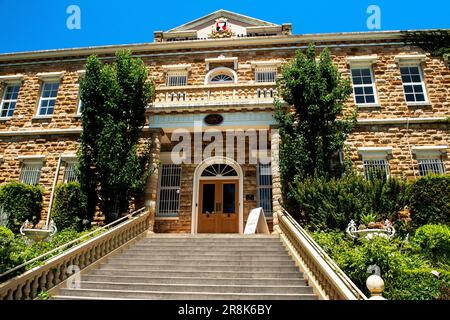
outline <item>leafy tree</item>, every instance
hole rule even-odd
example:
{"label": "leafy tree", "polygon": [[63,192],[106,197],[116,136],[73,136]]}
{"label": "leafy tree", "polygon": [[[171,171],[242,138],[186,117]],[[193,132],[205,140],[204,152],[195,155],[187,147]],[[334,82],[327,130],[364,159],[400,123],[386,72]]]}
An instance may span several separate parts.
{"label": "leafy tree", "polygon": [[425,51],[430,53],[434,56],[442,56],[450,54],[450,30],[424,30],[422,31],[404,31],[403,36],[406,43],[419,47]]}
{"label": "leafy tree", "polygon": [[87,198],[88,212],[93,215],[97,206],[105,216],[107,222],[112,221],[118,212],[127,212],[129,204],[133,197],[142,191],[146,181],[152,170],[149,166],[149,145],[145,150],[138,152],[139,139],[146,119],[145,112],[146,107],[153,98],[154,94],[154,84],[148,80],[148,72],[142,60],[133,58],[130,51],[118,51],[114,62],[110,64],[104,64],[95,55],[88,58],[86,66],[86,73],[80,84],[83,107],[81,119],[83,128],[81,136],[81,144],[78,154],[78,170],[80,185]]}
{"label": "leafy tree", "polygon": [[310,44],[305,53],[297,51],[295,58],[283,67],[282,74],[277,84],[279,94],[288,106],[279,100],[275,101],[275,117],[278,123],[281,140],[280,147],[280,172],[286,201],[289,202],[289,186],[296,180],[302,180],[308,177],[321,176],[329,177],[336,174],[336,170],[333,170],[333,158],[339,150],[343,148],[344,141],[352,129],[356,120],[356,111],[351,117],[341,118],[344,103],[352,91],[349,80],[342,78],[333,63],[328,49],[323,50],[320,55],[320,59],[316,61],[315,47]]}

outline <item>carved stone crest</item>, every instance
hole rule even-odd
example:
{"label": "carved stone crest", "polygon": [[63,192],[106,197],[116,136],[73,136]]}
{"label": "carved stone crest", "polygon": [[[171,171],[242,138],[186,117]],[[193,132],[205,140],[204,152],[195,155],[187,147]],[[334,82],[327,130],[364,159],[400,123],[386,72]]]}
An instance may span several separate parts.
{"label": "carved stone crest", "polygon": [[235,34],[231,31],[230,26],[228,22],[228,19],[224,18],[218,18],[217,20],[216,18],[214,25],[213,25],[211,34],[208,36],[211,38],[228,38],[234,36]]}

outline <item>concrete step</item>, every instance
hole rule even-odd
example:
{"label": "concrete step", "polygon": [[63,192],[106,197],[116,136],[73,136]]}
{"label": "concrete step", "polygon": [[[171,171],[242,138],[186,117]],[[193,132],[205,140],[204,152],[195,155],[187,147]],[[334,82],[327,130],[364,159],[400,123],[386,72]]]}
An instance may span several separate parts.
{"label": "concrete step", "polygon": [[215,266],[225,264],[228,266],[295,266],[294,262],[291,260],[265,261],[267,260],[247,260],[243,258],[239,260],[235,260],[232,256],[227,260],[224,259],[220,260],[199,260],[194,257],[190,260],[184,259],[174,259],[170,260],[166,259],[153,259],[150,257],[144,259],[132,258],[134,259],[125,258],[120,256],[118,257],[110,258],[104,263],[107,264],[112,263],[112,264],[135,265],[165,265],[169,264],[171,265],[194,266]]}
{"label": "concrete step", "polygon": [[306,281],[302,276],[301,272],[298,277],[292,278],[253,278],[255,279],[247,278],[216,278],[194,277],[168,277],[167,275],[163,277],[157,277],[152,275],[146,276],[133,276],[111,275],[113,276],[99,274],[95,275],[84,275],[81,277],[81,281],[102,282],[131,283],[148,284],[152,283],[161,284],[179,284],[202,285],[240,285],[244,286],[249,285],[285,286],[302,286],[306,285]]}
{"label": "concrete step", "polygon": [[103,299],[117,298],[124,299],[137,299],[160,300],[316,300],[316,296],[313,294],[288,294],[290,293],[280,294],[252,293],[233,293],[211,292],[169,292],[147,291],[109,290],[87,289],[61,289],[59,294],[53,298],[57,300],[62,299],[69,299],[74,300],[74,297],[79,297],[79,299],[90,299],[88,298]]}
{"label": "concrete step", "polygon": [[210,261],[212,260],[220,262],[221,261],[230,261],[230,259],[237,261],[292,261],[292,259],[287,253],[283,253],[276,255],[242,255],[238,256],[216,255],[213,254],[209,255],[195,255],[195,256],[187,254],[185,255],[176,255],[168,253],[166,254],[151,255],[144,253],[130,253],[126,252],[119,255],[115,255],[114,257],[108,258],[110,262],[115,259],[137,260],[141,260],[148,261],[146,260],[157,261],[168,261],[172,262],[176,260],[179,261],[191,260],[195,259],[197,261]]}
{"label": "concrete step", "polygon": [[177,238],[167,238],[163,239],[143,238],[137,243],[143,243],[147,244],[154,243],[177,244],[177,243],[184,244],[212,244],[210,243],[217,244],[270,244],[281,243],[279,239],[232,239],[209,239],[205,238],[201,239],[192,238],[194,239],[187,238],[183,239]]}
{"label": "concrete step", "polygon": [[245,272],[294,272],[299,270],[295,265],[285,266],[271,266],[257,265],[245,266],[225,264],[211,265],[184,265],[162,264],[155,265],[147,264],[125,264],[108,262],[100,265],[100,269],[111,269],[109,268],[127,270],[150,270],[173,271],[183,271],[192,272],[215,271],[219,272],[224,271],[233,271],[237,273],[244,271]]}
{"label": "concrete step", "polygon": [[135,249],[153,249],[176,250],[194,250],[198,249],[211,251],[222,250],[234,250],[238,249],[253,250],[282,250],[283,248],[282,244],[278,243],[262,244],[219,244],[221,245],[208,243],[200,244],[195,244],[187,243],[185,244],[136,244],[132,247]]}
{"label": "concrete step", "polygon": [[212,254],[217,255],[226,255],[230,256],[239,255],[261,255],[284,254],[288,253],[281,251],[281,249],[249,249],[245,248],[227,249],[228,248],[217,249],[213,251],[209,250],[199,249],[201,248],[193,249],[184,249],[170,250],[158,248],[138,248],[132,247],[124,252],[131,253],[145,253],[154,255],[162,253],[168,253],[175,254],[204,255],[208,255]]}
{"label": "concrete step", "polygon": [[227,239],[234,240],[232,239],[244,240],[259,239],[257,240],[268,239],[279,239],[279,235],[265,234],[234,234],[236,233],[228,234],[193,234],[183,233],[185,234],[177,233],[156,233],[152,234],[148,234],[145,239],[215,239],[213,240],[220,239]]}
{"label": "concrete step", "polygon": [[156,283],[142,284],[130,283],[102,282],[96,281],[90,282],[86,281],[82,281],[79,288],[86,289],[130,291],[171,292],[198,292],[231,293],[256,293],[279,294],[287,293],[298,294],[312,293],[312,288],[304,285],[300,286],[280,286],[258,285],[223,285],[173,284],[162,284]]}
{"label": "concrete step", "polygon": [[267,272],[235,271],[190,271],[180,270],[176,271],[156,270],[146,270],[138,269],[134,270],[113,268],[109,267],[105,268],[91,270],[89,274],[94,276],[98,275],[117,276],[142,276],[165,277],[190,277],[210,279],[225,278],[242,278],[249,279],[272,278],[301,278],[302,276],[298,270],[294,271],[284,271],[278,272],[272,269],[273,270]]}

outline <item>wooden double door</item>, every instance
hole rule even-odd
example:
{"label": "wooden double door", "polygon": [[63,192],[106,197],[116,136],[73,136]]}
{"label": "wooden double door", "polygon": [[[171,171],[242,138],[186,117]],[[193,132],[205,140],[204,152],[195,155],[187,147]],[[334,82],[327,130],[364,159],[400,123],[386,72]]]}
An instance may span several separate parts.
{"label": "wooden double door", "polygon": [[239,194],[238,189],[239,185],[238,180],[201,180],[199,184],[198,215],[198,224],[197,233],[238,233],[238,226]]}

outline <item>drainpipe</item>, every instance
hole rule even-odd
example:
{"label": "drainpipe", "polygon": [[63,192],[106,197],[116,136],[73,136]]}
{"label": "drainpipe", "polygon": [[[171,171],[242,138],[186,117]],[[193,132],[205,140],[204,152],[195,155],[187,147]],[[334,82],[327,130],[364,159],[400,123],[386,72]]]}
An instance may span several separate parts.
{"label": "drainpipe", "polygon": [[406,138],[407,142],[410,156],[411,164],[414,176],[415,179],[416,177],[416,170],[415,170],[413,158],[412,151],[409,140],[409,115],[407,118],[407,122],[406,131],[407,129]]}
{"label": "drainpipe", "polygon": [[62,161],[62,155],[60,154],[56,171],[52,188],[50,200],[47,217],[46,220],[45,229],[48,229],[50,218],[51,210],[53,202],[55,189],[57,182],[60,169]]}

